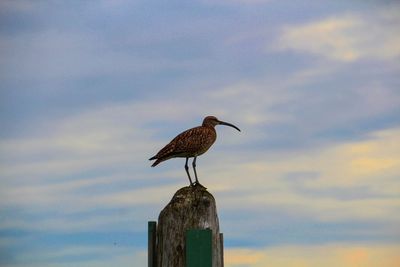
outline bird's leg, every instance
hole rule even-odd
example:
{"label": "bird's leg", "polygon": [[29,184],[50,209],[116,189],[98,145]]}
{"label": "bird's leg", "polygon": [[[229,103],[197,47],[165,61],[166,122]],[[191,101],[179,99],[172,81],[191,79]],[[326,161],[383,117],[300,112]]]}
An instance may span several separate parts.
{"label": "bird's leg", "polygon": [[198,183],[198,179],[196,169],[196,161],[197,157],[195,156],[193,160],[192,165],[194,172],[196,181],[194,182],[197,183]]}
{"label": "bird's leg", "polygon": [[197,184],[201,185],[198,180],[196,169],[196,162],[197,156],[195,156],[193,160],[192,165],[194,172],[196,181],[194,182]]}
{"label": "bird's leg", "polygon": [[186,158],[185,169],[188,176],[190,182],[190,186],[194,186],[193,185],[189,172],[188,161],[189,158]]}
{"label": "bird's leg", "polygon": [[199,186],[205,189],[206,189],[204,186],[199,183],[196,170],[196,161],[197,157],[198,156],[194,157],[194,159],[192,163],[193,168],[195,175],[195,180],[196,178],[195,185],[198,186]]}

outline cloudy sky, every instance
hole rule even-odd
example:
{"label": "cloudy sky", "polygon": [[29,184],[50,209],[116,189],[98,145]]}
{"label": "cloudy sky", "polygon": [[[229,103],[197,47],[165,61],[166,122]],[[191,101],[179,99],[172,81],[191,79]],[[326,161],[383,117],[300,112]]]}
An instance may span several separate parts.
{"label": "cloudy sky", "polygon": [[1,0],[0,8],[0,265],[6,267],[32,266],[36,267],[147,266],[147,221],[154,220],[176,191],[188,183],[181,159],[171,160],[151,169],[149,158],[181,131],[199,125],[205,116],[214,115],[241,128],[242,132],[223,126],[217,128],[219,138],[213,147],[196,161],[200,180],[216,198],[221,228],[225,238],[225,261],[227,267],[299,267],[355,267],[400,267],[400,4],[395,1],[361,0],[315,1],[241,0],[157,1],[15,1]]}

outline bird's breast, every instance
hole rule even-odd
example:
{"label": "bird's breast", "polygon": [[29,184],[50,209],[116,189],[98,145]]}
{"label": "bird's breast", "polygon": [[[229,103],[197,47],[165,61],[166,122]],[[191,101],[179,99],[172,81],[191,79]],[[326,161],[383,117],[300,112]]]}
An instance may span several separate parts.
{"label": "bird's breast", "polygon": [[212,128],[208,129],[203,130],[201,136],[201,140],[199,143],[198,152],[195,154],[200,155],[204,153],[213,145],[216,140],[216,131]]}

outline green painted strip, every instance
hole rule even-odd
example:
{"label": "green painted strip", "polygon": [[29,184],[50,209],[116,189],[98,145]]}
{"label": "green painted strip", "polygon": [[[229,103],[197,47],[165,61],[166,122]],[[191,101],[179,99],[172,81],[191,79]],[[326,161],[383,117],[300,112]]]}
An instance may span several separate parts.
{"label": "green painted strip", "polygon": [[193,229],[186,232],[186,267],[212,267],[212,233],[211,229]]}

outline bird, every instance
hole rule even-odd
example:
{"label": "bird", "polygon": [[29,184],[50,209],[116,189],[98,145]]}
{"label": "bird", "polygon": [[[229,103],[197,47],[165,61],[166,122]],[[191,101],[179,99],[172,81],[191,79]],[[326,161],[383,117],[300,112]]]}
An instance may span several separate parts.
{"label": "bird", "polygon": [[[214,116],[208,116],[204,118],[201,126],[196,127],[186,130],[178,135],[158,152],[155,156],[152,157],[148,160],[156,160],[150,167],[154,167],[162,162],[172,158],[186,158],[185,169],[191,186],[197,185],[201,185],[198,180],[196,169],[196,161],[197,157],[205,153],[213,144],[216,140],[217,136],[215,128],[216,125],[223,125],[233,127],[240,132],[241,130],[236,126],[230,123],[219,120]],[[195,176],[195,181],[193,184],[189,171],[188,162],[189,158],[193,158],[192,165]]]}

